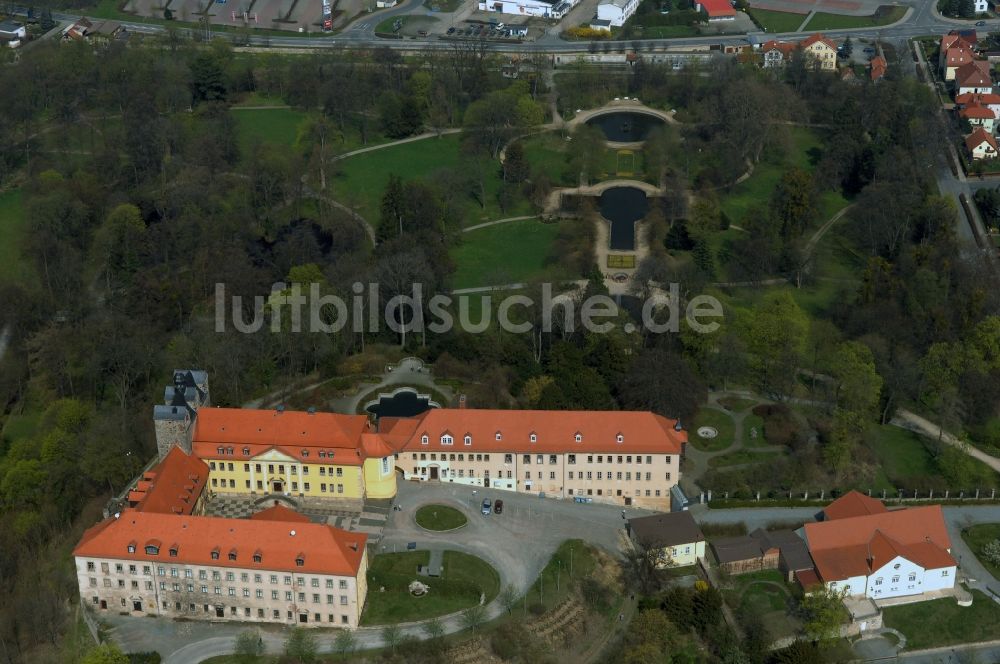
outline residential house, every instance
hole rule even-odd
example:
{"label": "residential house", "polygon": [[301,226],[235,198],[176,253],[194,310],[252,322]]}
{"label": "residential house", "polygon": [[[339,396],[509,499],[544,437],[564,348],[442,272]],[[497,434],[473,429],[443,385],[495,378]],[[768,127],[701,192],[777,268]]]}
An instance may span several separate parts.
{"label": "residential house", "polygon": [[981,127],[988,133],[993,134],[996,120],[996,115],[991,109],[985,106],[973,105],[968,105],[958,109],[957,113],[960,118],[968,121],[972,128]]}
{"label": "residential house", "polygon": [[989,4],[988,0],[974,0],[974,8],[976,14],[983,14],[989,12]]}
{"label": "residential house", "polygon": [[855,490],[851,490],[827,505],[819,514],[819,520],[825,521],[884,513],[888,511],[882,502]]}
{"label": "residential house", "polygon": [[706,14],[710,22],[716,21],[735,20],[736,15],[736,11],[729,0],[696,0],[695,9]]}
{"label": "residential house", "polygon": [[590,22],[589,26],[591,30],[600,31],[606,31],[610,33],[611,29],[611,21],[606,19],[600,19],[595,16]]}
{"label": "residential house", "polygon": [[950,552],[951,544],[940,505],[935,505],[888,511],[868,510],[855,516],[843,516],[805,525],[801,532],[813,561],[819,581],[829,589],[851,596],[864,596],[876,600],[950,589],[954,587],[957,565]]}
{"label": "residential house", "polygon": [[823,71],[835,71],[837,67],[837,46],[834,41],[824,36],[820,33],[815,33],[800,43],[800,45],[808,59],[812,62],[813,66]]}
{"label": "residential house", "polygon": [[556,19],[560,17],[560,13],[555,10],[554,1],[538,0],[480,0],[478,6],[480,10],[522,16],[533,16]]}
{"label": "residential house", "polygon": [[730,574],[740,574],[754,572],[766,569],[778,569],[784,574],[789,582],[795,580],[800,574],[813,570],[813,563],[808,553],[805,543],[794,531],[788,530],[767,531],[762,529],[758,529],[742,537],[722,538],[712,542],[711,547],[720,568]]}
{"label": "residential house", "polygon": [[956,69],[954,82],[956,95],[961,95],[967,93],[992,93],[993,87],[989,62],[985,60],[974,60]]}
{"label": "residential house", "polygon": [[997,142],[993,135],[985,130],[983,127],[977,127],[965,140],[966,147],[970,154],[973,160],[988,159],[993,159],[997,158],[998,152],[998,147]]}
{"label": "residential house", "polygon": [[597,20],[602,21],[609,21],[611,27],[621,27],[635,12],[639,4],[639,0],[600,0],[597,7]]}
{"label": "residential house", "polygon": [[967,106],[982,106],[988,108],[994,113],[994,117],[1000,117],[1000,95],[992,93],[968,93],[956,96],[955,101],[956,107],[961,108]]}
{"label": "residential house", "polygon": [[775,40],[769,40],[762,45],[761,49],[763,61],[761,65],[765,68],[775,68],[784,66],[789,62],[794,52],[798,46],[795,43]]}
{"label": "residential house", "polygon": [[16,48],[22,44],[27,38],[27,32],[24,25],[10,20],[0,21],[0,45],[6,44],[9,48]]}
{"label": "residential house", "polygon": [[957,68],[974,60],[977,40],[976,33],[972,31],[952,31],[942,37],[939,47],[939,58],[938,67],[944,80],[948,81],[953,80]]}
{"label": "residential house", "polygon": [[883,78],[887,70],[887,61],[883,55],[877,55],[869,62],[869,74],[871,82],[877,82]]}
{"label": "residential house", "polygon": [[693,565],[700,559],[705,558],[705,538],[690,512],[682,511],[629,519],[628,524],[628,531],[633,541],[644,550],[655,554],[658,568]]}
{"label": "residential house", "polygon": [[87,34],[93,27],[93,23],[84,16],[63,30],[62,37],[67,40],[74,40],[81,41],[85,39]]}

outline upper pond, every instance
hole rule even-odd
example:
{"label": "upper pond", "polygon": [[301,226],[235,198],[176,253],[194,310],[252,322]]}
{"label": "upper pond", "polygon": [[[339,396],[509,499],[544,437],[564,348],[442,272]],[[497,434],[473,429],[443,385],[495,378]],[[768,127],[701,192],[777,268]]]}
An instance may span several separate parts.
{"label": "upper pond", "polygon": [[615,250],[631,251],[635,249],[635,223],[645,217],[649,208],[646,193],[636,187],[614,187],[603,192],[599,199],[599,206],[601,215],[610,222],[610,249]]}
{"label": "upper pond", "polygon": [[368,404],[365,410],[378,418],[383,417],[412,417],[420,414],[437,405],[431,404],[430,399],[427,395],[418,395],[415,391],[403,389],[392,396],[383,396],[376,402]]}
{"label": "upper pond", "polygon": [[645,113],[627,112],[615,112],[597,116],[588,120],[587,124],[599,127],[609,141],[622,142],[636,142],[643,141],[652,128],[663,123],[663,119]]}

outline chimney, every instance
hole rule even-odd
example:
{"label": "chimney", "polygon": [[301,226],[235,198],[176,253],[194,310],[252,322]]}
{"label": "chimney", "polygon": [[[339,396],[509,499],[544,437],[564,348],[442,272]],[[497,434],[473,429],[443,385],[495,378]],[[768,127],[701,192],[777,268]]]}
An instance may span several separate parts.
{"label": "chimney", "polygon": [[462,393],[459,397],[458,408],[461,409],[465,409],[467,404],[466,403],[466,395]]}
{"label": "chimney", "polygon": [[307,409],[307,413],[310,415],[315,415],[316,413],[316,407],[312,406],[311,406]]}
{"label": "chimney", "polygon": [[276,406],[276,413],[277,415],[281,415],[285,410],[285,406],[283,404]]}

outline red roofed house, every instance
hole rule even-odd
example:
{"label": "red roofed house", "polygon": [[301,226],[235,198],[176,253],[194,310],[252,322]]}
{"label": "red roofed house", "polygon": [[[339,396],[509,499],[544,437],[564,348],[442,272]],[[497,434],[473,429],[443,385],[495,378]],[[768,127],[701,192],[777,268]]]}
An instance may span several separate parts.
{"label": "red roofed house", "polygon": [[173,448],[159,464],[144,474],[127,496],[128,506],[136,510],[178,514],[199,514],[204,491],[209,476],[209,468],[206,463],[194,456],[188,454],[179,448]]}
{"label": "red roofed house", "polygon": [[870,77],[873,82],[877,82],[885,75],[887,68],[887,62],[883,55],[878,55],[871,60],[869,64],[869,71]]}
{"label": "red roofed house", "polygon": [[696,9],[705,13],[710,21],[731,20],[735,20],[736,12],[729,0],[697,0]]}
{"label": "red roofed house", "polygon": [[967,105],[957,110],[957,112],[960,118],[967,120],[972,127],[982,127],[987,133],[992,134],[994,130],[994,125],[996,120],[996,116],[993,110],[985,106],[973,105]]}
{"label": "red roofed house", "polygon": [[820,33],[816,33],[802,41],[800,45],[807,57],[811,59],[815,67],[824,71],[835,71],[837,67],[837,47],[834,41],[824,36]]}
{"label": "red roofed house", "polygon": [[397,462],[405,479],[446,482],[570,498],[587,497],[597,501],[662,510],[670,509],[670,491],[680,477],[680,456],[688,438],[677,422],[649,412],[489,410],[459,409],[432,409],[416,417],[380,421],[380,435],[399,452]]}
{"label": "red roofed house", "polygon": [[881,501],[853,490],[830,503],[822,512],[822,516],[825,521],[884,513],[888,511]]}
{"label": "red roofed house", "polygon": [[986,159],[993,159],[997,158],[998,152],[998,145],[994,136],[986,131],[981,126],[966,137],[965,142],[967,148],[973,160]]}
{"label": "red roofed house", "polygon": [[791,58],[798,45],[794,43],[774,40],[770,40],[762,45],[763,65],[764,68],[772,68],[784,66]]}
{"label": "red roofed house", "polygon": [[224,619],[265,623],[357,627],[367,594],[366,535],[319,524],[257,518],[239,519],[181,515],[129,509],[88,529],[74,551],[81,600],[98,609],[130,614],[213,620]]}
{"label": "red roofed house", "polygon": [[957,31],[952,31],[942,37],[939,48],[939,61],[938,66],[945,81],[953,80],[955,71],[959,67],[975,59],[974,51],[976,44],[976,39],[974,30],[971,35],[961,33]]}
{"label": "red roofed house", "polygon": [[956,95],[962,95],[968,93],[992,93],[993,87],[989,62],[985,60],[975,60],[957,68],[955,72],[955,89]]}
{"label": "red roofed house", "polygon": [[823,522],[805,524],[802,531],[820,581],[829,589],[852,595],[880,599],[919,594],[954,588],[957,565],[950,552],[951,544],[940,505],[888,511],[881,505],[881,510],[873,505],[879,502],[856,494],[838,506],[836,502],[823,511],[827,516]]}
{"label": "red roofed house", "polygon": [[992,93],[967,93],[956,96],[955,101],[956,106],[960,108],[968,106],[983,106],[988,108],[994,113],[994,117],[1000,117],[1000,95]]}

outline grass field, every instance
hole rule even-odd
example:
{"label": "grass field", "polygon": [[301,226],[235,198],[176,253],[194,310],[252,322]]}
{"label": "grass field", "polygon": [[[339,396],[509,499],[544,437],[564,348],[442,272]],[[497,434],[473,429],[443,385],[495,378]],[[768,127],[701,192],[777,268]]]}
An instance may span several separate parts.
{"label": "grass field", "polygon": [[453,282],[455,289],[523,282],[543,275],[558,279],[566,277],[557,266],[546,266],[545,261],[552,243],[558,232],[558,224],[546,224],[534,219],[530,219],[500,224],[462,233],[462,243],[451,250],[451,255],[456,267]]}
{"label": "grass field", "polygon": [[892,6],[881,16],[851,16],[821,12],[817,12],[805,27],[804,31],[811,31],[845,29],[881,26],[893,23],[901,19],[908,8],[904,6]]}
{"label": "grass field", "polygon": [[[381,196],[391,174],[395,174],[406,180],[421,178],[433,179],[440,171],[453,170],[461,176],[464,172],[460,148],[461,134],[452,134],[401,144],[347,158],[337,163],[342,171],[332,181],[335,198],[350,206],[356,206],[359,213],[373,224],[378,225]],[[460,198],[465,208],[461,225],[468,226],[494,219],[524,215],[533,212],[530,202],[522,198],[511,208],[501,211],[497,202],[497,195],[501,186],[500,167],[497,163],[495,168],[490,168],[485,181],[485,209],[473,196],[473,191],[479,189],[470,185]]]}
{"label": "grass field", "polygon": [[[763,162],[756,165],[750,177],[734,187],[721,198],[721,208],[734,223],[739,223],[751,207],[757,204],[766,205],[786,170],[795,167],[811,172],[814,167],[814,161],[822,148],[822,144],[816,135],[807,128],[795,127],[791,129],[791,147],[782,161]],[[824,221],[849,203],[837,192],[824,192],[820,197],[818,205],[818,218]]]}
{"label": "grass field", "polygon": [[920,437],[913,433],[893,426],[872,426],[871,443],[873,449],[880,461],[888,479],[895,485],[905,484],[908,478],[932,475],[936,473],[936,466],[928,449]]}
{"label": "grass field", "polygon": [[232,113],[237,125],[239,143],[244,158],[248,155],[251,148],[255,143],[270,143],[292,147],[298,142],[300,133],[304,128],[309,117],[310,113],[284,108],[273,109],[247,109],[233,110]]}
{"label": "grass field", "polygon": [[1000,538],[1000,524],[995,523],[993,524],[982,524],[969,527],[962,530],[961,535],[981,564],[996,578],[1000,578],[1000,566],[994,564],[986,559],[982,554],[982,550],[983,546],[992,541]]}
{"label": "grass field", "polygon": [[697,36],[701,33],[696,26],[677,25],[673,26],[651,26],[649,27],[636,25],[636,27],[642,27],[641,38],[652,39],[676,38]]}
{"label": "grass field", "polygon": [[459,528],[467,524],[467,519],[462,512],[449,506],[433,504],[424,506],[418,509],[415,516],[416,523],[424,529],[436,531],[447,531]]}
{"label": "grass field", "polygon": [[[477,604],[481,594],[485,594],[487,604],[498,594],[500,582],[498,573],[489,564],[474,556],[454,551],[444,551],[441,577],[422,579],[432,588],[431,592],[422,597],[413,597],[408,590],[409,583],[416,578],[416,568],[429,562],[430,553],[426,551],[410,551],[402,553],[382,554],[374,556],[368,571],[369,594],[361,620],[363,625],[376,625],[425,619],[455,612]],[[384,586],[385,592],[379,591]]]}
{"label": "grass field", "polygon": [[[723,412],[710,408],[701,408],[697,415],[690,430],[689,440],[691,444],[699,450],[712,452],[725,449],[732,445],[734,438],[734,425],[730,416]],[[701,438],[697,433],[698,428],[705,426],[713,427],[719,432],[715,438]]]}
{"label": "grass field", "polygon": [[794,635],[801,625],[790,606],[790,594],[788,586],[780,572],[776,570],[764,570],[757,572],[731,576],[730,581],[733,587],[723,591],[726,602],[733,608],[752,612],[760,617],[772,638],[780,638]]}
{"label": "grass field", "polygon": [[521,140],[525,153],[526,159],[534,172],[544,173],[554,185],[563,185],[570,186],[574,185],[574,179],[567,161],[566,148],[567,142],[560,136],[552,131],[537,135],[528,137]]}
{"label": "grass field", "polygon": [[21,254],[21,247],[22,237],[27,227],[27,219],[22,206],[22,193],[17,189],[0,194],[0,283],[12,283],[27,278],[28,267]]}
{"label": "grass field", "polygon": [[[764,420],[759,416],[749,413],[744,417],[743,424],[743,443],[744,447],[762,447],[768,444],[764,436]],[[755,439],[751,435],[751,430],[756,429],[757,435]]]}
{"label": "grass field", "polygon": [[589,544],[579,539],[564,541],[550,559],[546,566],[524,597],[524,603],[528,606],[541,603],[549,610],[557,606],[574,590],[574,581],[578,581],[591,574],[597,564],[594,553]]}
{"label": "grass field", "polygon": [[995,639],[1000,632],[1000,607],[981,591],[972,590],[973,604],[969,607],[959,607],[953,598],[947,598],[888,608],[883,609],[884,626],[899,629],[907,638],[907,650],[914,650]]}
{"label": "grass field", "polygon": [[748,13],[769,33],[775,33],[796,32],[805,19],[806,15],[795,13],[751,8]]}

